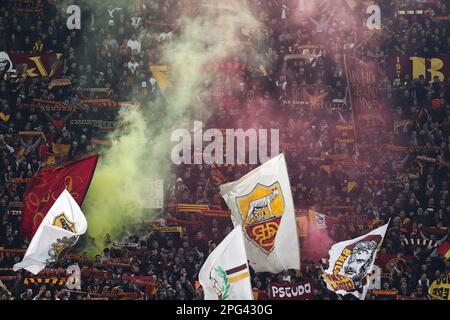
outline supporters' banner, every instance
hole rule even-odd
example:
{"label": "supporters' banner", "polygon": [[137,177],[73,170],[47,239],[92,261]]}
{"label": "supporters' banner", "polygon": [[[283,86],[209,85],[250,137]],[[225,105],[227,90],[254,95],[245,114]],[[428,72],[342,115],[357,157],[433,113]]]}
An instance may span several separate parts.
{"label": "supporters' banner", "polygon": [[355,130],[353,124],[336,124],[335,126],[330,129],[334,129],[333,135],[337,137],[336,141],[347,144],[353,144],[355,141]]}
{"label": "supporters' banner", "polygon": [[86,105],[98,106],[103,107],[121,107],[124,103],[119,102],[111,100],[112,99],[102,98],[96,98],[92,99],[82,99],[81,102]]}
{"label": "supporters' banner", "polygon": [[271,300],[306,300],[313,299],[314,295],[313,294],[313,290],[311,281],[303,281],[305,282],[284,283],[270,282],[269,287],[269,296]]}
{"label": "supporters' banner", "polygon": [[23,207],[23,202],[9,202],[5,215],[10,216],[18,216],[22,215]]}
{"label": "supporters' banner", "polygon": [[373,267],[376,256],[376,251],[381,247],[389,222],[381,227],[374,230],[367,234],[351,240],[340,242],[332,246],[329,252],[329,267],[322,276],[329,290],[341,295],[351,294],[363,301],[367,292],[369,279],[372,274]]}
{"label": "supporters' banner", "polygon": [[228,180],[218,169],[214,168],[212,168],[211,173],[211,177],[216,183],[223,184],[228,182]]}
{"label": "supporters' banner", "polygon": [[313,111],[316,110],[327,110],[340,111],[344,110],[345,106],[344,101],[338,100],[333,99],[334,91],[332,87],[323,85],[306,85],[302,86],[294,86],[288,89],[286,93],[284,104],[290,105],[293,107],[299,106],[303,106],[308,108]]}
{"label": "supporters' banner", "polygon": [[121,248],[136,249],[140,247],[140,245],[139,243],[129,242],[113,242],[113,247],[117,248]]}
{"label": "supporters' banner", "polygon": [[203,288],[205,300],[253,300],[253,297],[249,270],[242,231],[242,227],[238,224],[233,231],[228,234],[225,238],[211,253],[203,265],[199,273],[199,280]]}
{"label": "supporters' banner", "polygon": [[436,279],[431,285],[429,289],[428,293],[433,299],[442,300],[450,300],[450,273],[446,273],[448,274],[443,274],[440,278]]}
{"label": "supporters' banner", "polygon": [[[325,47],[323,45],[319,44],[294,44],[292,47],[292,51],[297,53],[303,57],[306,58],[312,58],[314,59],[320,57]],[[294,55],[287,55],[290,56],[296,56]]]}
{"label": "supporters' banner", "polygon": [[[401,146],[389,144],[362,144],[358,145],[359,150],[360,149],[374,149],[378,151],[387,150],[391,152],[406,152],[410,153],[419,152],[427,152],[440,151],[441,149],[440,147],[434,146]],[[434,158],[427,158],[429,159],[433,159]],[[425,156],[424,159],[427,159]]]}
{"label": "supporters' banner", "polygon": [[387,68],[386,72],[388,77],[392,80],[397,79],[404,79],[404,75],[409,75],[414,79],[422,75],[429,81],[432,82],[434,77],[438,76],[441,81],[446,80],[450,74],[450,55],[441,55],[429,57],[411,56],[390,56],[387,60]]}
{"label": "supporters' banner", "polygon": [[59,112],[70,111],[85,110],[87,106],[81,103],[68,103],[57,101],[41,99],[33,99],[32,103],[18,103],[16,108],[23,109],[40,109],[44,111],[51,112]]}
{"label": "supporters' banner", "polygon": [[70,86],[71,84],[71,80],[69,79],[52,79],[48,87],[50,89],[54,88],[55,87],[59,87]]}
{"label": "supporters' banner", "polygon": [[13,8],[14,12],[25,14],[28,14],[33,15],[31,14],[43,15],[44,13],[44,3],[42,2],[33,1],[21,0],[16,0],[12,3],[14,3],[14,7]]}
{"label": "supporters' banner", "polygon": [[396,268],[400,270],[404,268],[407,262],[412,260],[412,256],[399,256],[388,254],[379,254],[377,256],[375,264],[379,266],[384,272],[391,272]]}
{"label": "supporters' banner", "polygon": [[47,266],[60,260],[75,245],[78,240],[79,236],[85,233],[87,229],[87,222],[79,206],[67,190],[66,188],[54,203],[44,218],[29,245],[22,261],[14,265],[13,270],[17,271],[21,269],[25,269],[36,275]]}
{"label": "supporters' banner", "polygon": [[373,64],[371,65],[367,64],[355,57],[344,55],[344,61],[349,89],[349,99],[352,106],[356,132],[357,141],[359,141],[365,133],[374,132],[381,130],[387,130],[392,127],[388,116],[389,112],[383,102],[382,96],[379,90],[377,78],[378,70],[378,66]]}
{"label": "supporters' banner", "polygon": [[90,144],[93,145],[112,145],[112,140],[103,140],[95,139],[91,139]]}
{"label": "supporters' banner", "polygon": [[71,146],[70,144],[58,144],[52,143],[52,152],[57,155],[61,157],[67,157],[70,150]]}
{"label": "supporters' banner", "polygon": [[70,265],[66,270],[67,278],[66,285],[69,290],[81,290],[81,271],[78,265],[74,264],[75,265]]}
{"label": "supporters' banner", "polygon": [[146,184],[148,186],[141,190],[143,199],[142,206],[143,208],[152,209],[159,208],[163,208],[164,202],[164,195],[163,180],[159,178],[158,180],[150,181]]}
{"label": "supporters' banner", "polygon": [[12,68],[17,70],[20,65],[25,65],[26,75],[29,77],[48,77],[61,76],[63,72],[63,53],[42,53],[38,54],[16,53],[10,53],[9,56]]}
{"label": "supporters' banner", "polygon": [[231,210],[231,216],[234,226],[242,225],[245,236],[245,242],[250,264],[256,272],[267,272],[278,273],[284,270],[293,269],[300,269],[300,257],[294,207],[289,178],[284,155],[280,154],[249,173],[237,181],[225,184],[220,186],[220,191],[228,206]]}
{"label": "supporters' banner", "polygon": [[70,120],[70,125],[73,126],[90,126],[98,128],[108,129],[112,129],[116,128],[119,124],[120,123],[115,121],[95,120],[80,120],[76,119],[78,120]]}
{"label": "supporters' banner", "polygon": [[372,295],[374,295],[376,300],[396,300],[397,294],[398,296],[398,291],[396,290],[380,290],[374,289],[376,290],[372,290]]}
{"label": "supporters' banner", "polygon": [[93,87],[95,88],[81,88],[78,93],[83,99],[87,99],[87,97],[94,98],[94,99],[101,98],[105,99],[109,97],[113,94],[114,91],[110,88],[99,88]]}
{"label": "supporters' banner", "polygon": [[153,226],[153,230],[160,231],[158,232],[165,233],[177,233],[180,235],[180,239],[183,235],[183,228],[180,226]]}
{"label": "supporters' banner", "polygon": [[122,280],[127,281],[141,285],[145,285],[149,284],[158,285],[158,283],[153,276],[137,276],[123,275]]}
{"label": "supporters' banner", "polygon": [[41,131],[19,131],[18,134],[19,136],[34,137],[40,137],[45,141],[46,139],[45,134]]}
{"label": "supporters' banner", "polygon": [[61,193],[66,188],[72,195],[78,204],[81,205],[84,199],[91,181],[99,156],[95,155],[65,165],[53,167],[41,168],[28,185],[24,198],[24,203],[22,229],[23,234],[30,237],[34,234],[45,215]]}
{"label": "supporters' banner", "polygon": [[25,286],[30,285],[42,285],[59,286],[63,286],[66,282],[66,278],[62,277],[61,278],[57,277],[28,277],[24,278],[23,283]]}

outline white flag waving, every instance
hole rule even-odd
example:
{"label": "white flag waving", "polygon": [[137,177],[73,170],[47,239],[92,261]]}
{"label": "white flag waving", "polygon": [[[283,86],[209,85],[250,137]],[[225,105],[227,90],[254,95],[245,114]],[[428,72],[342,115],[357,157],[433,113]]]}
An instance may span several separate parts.
{"label": "white flag waving", "polygon": [[329,252],[329,267],[322,276],[329,290],[333,291],[341,295],[352,294],[360,300],[364,300],[366,294],[368,289],[369,279],[372,272],[377,250],[381,247],[389,222],[381,227],[374,230],[367,234],[351,240],[340,242],[332,246]]}
{"label": "white flag waving", "polygon": [[237,181],[225,184],[220,186],[221,193],[231,211],[231,216],[234,226],[242,225],[245,238],[246,251],[252,268],[257,272],[267,272],[278,273],[284,270],[293,269],[300,269],[300,256],[295,214],[289,179],[284,155],[281,154],[252,171]]}
{"label": "white flag waving", "polygon": [[48,265],[63,257],[67,252],[77,241],[80,235],[84,234],[87,229],[87,222],[79,206],[67,190],[64,190],[47,213],[40,225],[29,245],[22,262],[14,265],[13,270],[25,269],[36,275]]}
{"label": "white flag waving", "polygon": [[252,289],[250,279],[249,271],[242,232],[242,227],[239,225],[231,232],[225,238],[214,250],[209,256],[202,267],[199,274],[199,280],[203,288],[205,300],[253,300]]}

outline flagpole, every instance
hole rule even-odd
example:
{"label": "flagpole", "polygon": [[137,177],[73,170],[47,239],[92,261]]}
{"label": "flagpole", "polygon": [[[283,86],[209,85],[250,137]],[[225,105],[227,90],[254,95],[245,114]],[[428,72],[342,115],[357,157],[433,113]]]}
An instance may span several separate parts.
{"label": "flagpole", "polygon": [[359,155],[358,148],[358,138],[356,132],[356,124],[354,114],[354,109],[351,91],[349,78],[347,64],[347,55],[344,55],[344,67],[347,80],[347,94],[349,95],[351,108],[353,108],[351,110],[353,125],[353,129],[355,137],[355,142],[356,154]]}

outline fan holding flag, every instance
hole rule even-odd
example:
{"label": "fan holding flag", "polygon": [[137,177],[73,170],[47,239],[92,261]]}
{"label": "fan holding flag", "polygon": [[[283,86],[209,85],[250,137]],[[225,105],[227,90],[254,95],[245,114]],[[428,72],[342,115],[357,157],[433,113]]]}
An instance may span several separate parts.
{"label": "fan holding flag", "polygon": [[87,222],[85,217],[80,208],[69,192],[65,189],[58,198],[50,209],[33,237],[22,261],[14,265],[13,270],[17,271],[21,269],[25,269],[36,275],[47,266],[57,262],[64,257],[67,252],[76,244],[80,236],[86,232],[87,228]]}

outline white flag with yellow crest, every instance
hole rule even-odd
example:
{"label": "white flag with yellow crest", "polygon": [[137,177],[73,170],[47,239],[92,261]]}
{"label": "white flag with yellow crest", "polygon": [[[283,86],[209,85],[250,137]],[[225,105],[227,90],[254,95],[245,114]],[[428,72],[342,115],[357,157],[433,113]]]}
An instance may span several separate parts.
{"label": "white flag with yellow crest", "polygon": [[300,269],[300,255],[294,207],[289,179],[284,155],[280,154],[244,176],[237,181],[225,184],[220,186],[220,191],[232,213],[231,217],[234,225],[242,225],[247,253],[251,267],[257,272],[267,272],[278,273],[284,270],[293,269]]}
{"label": "white flag with yellow crest", "polygon": [[47,266],[57,261],[65,255],[76,243],[80,235],[84,234],[87,229],[87,221],[79,206],[68,191],[65,189],[58,198],[48,212],[39,227],[30,243],[22,261],[14,265],[13,270],[16,271],[21,269],[25,269],[36,275]]}

